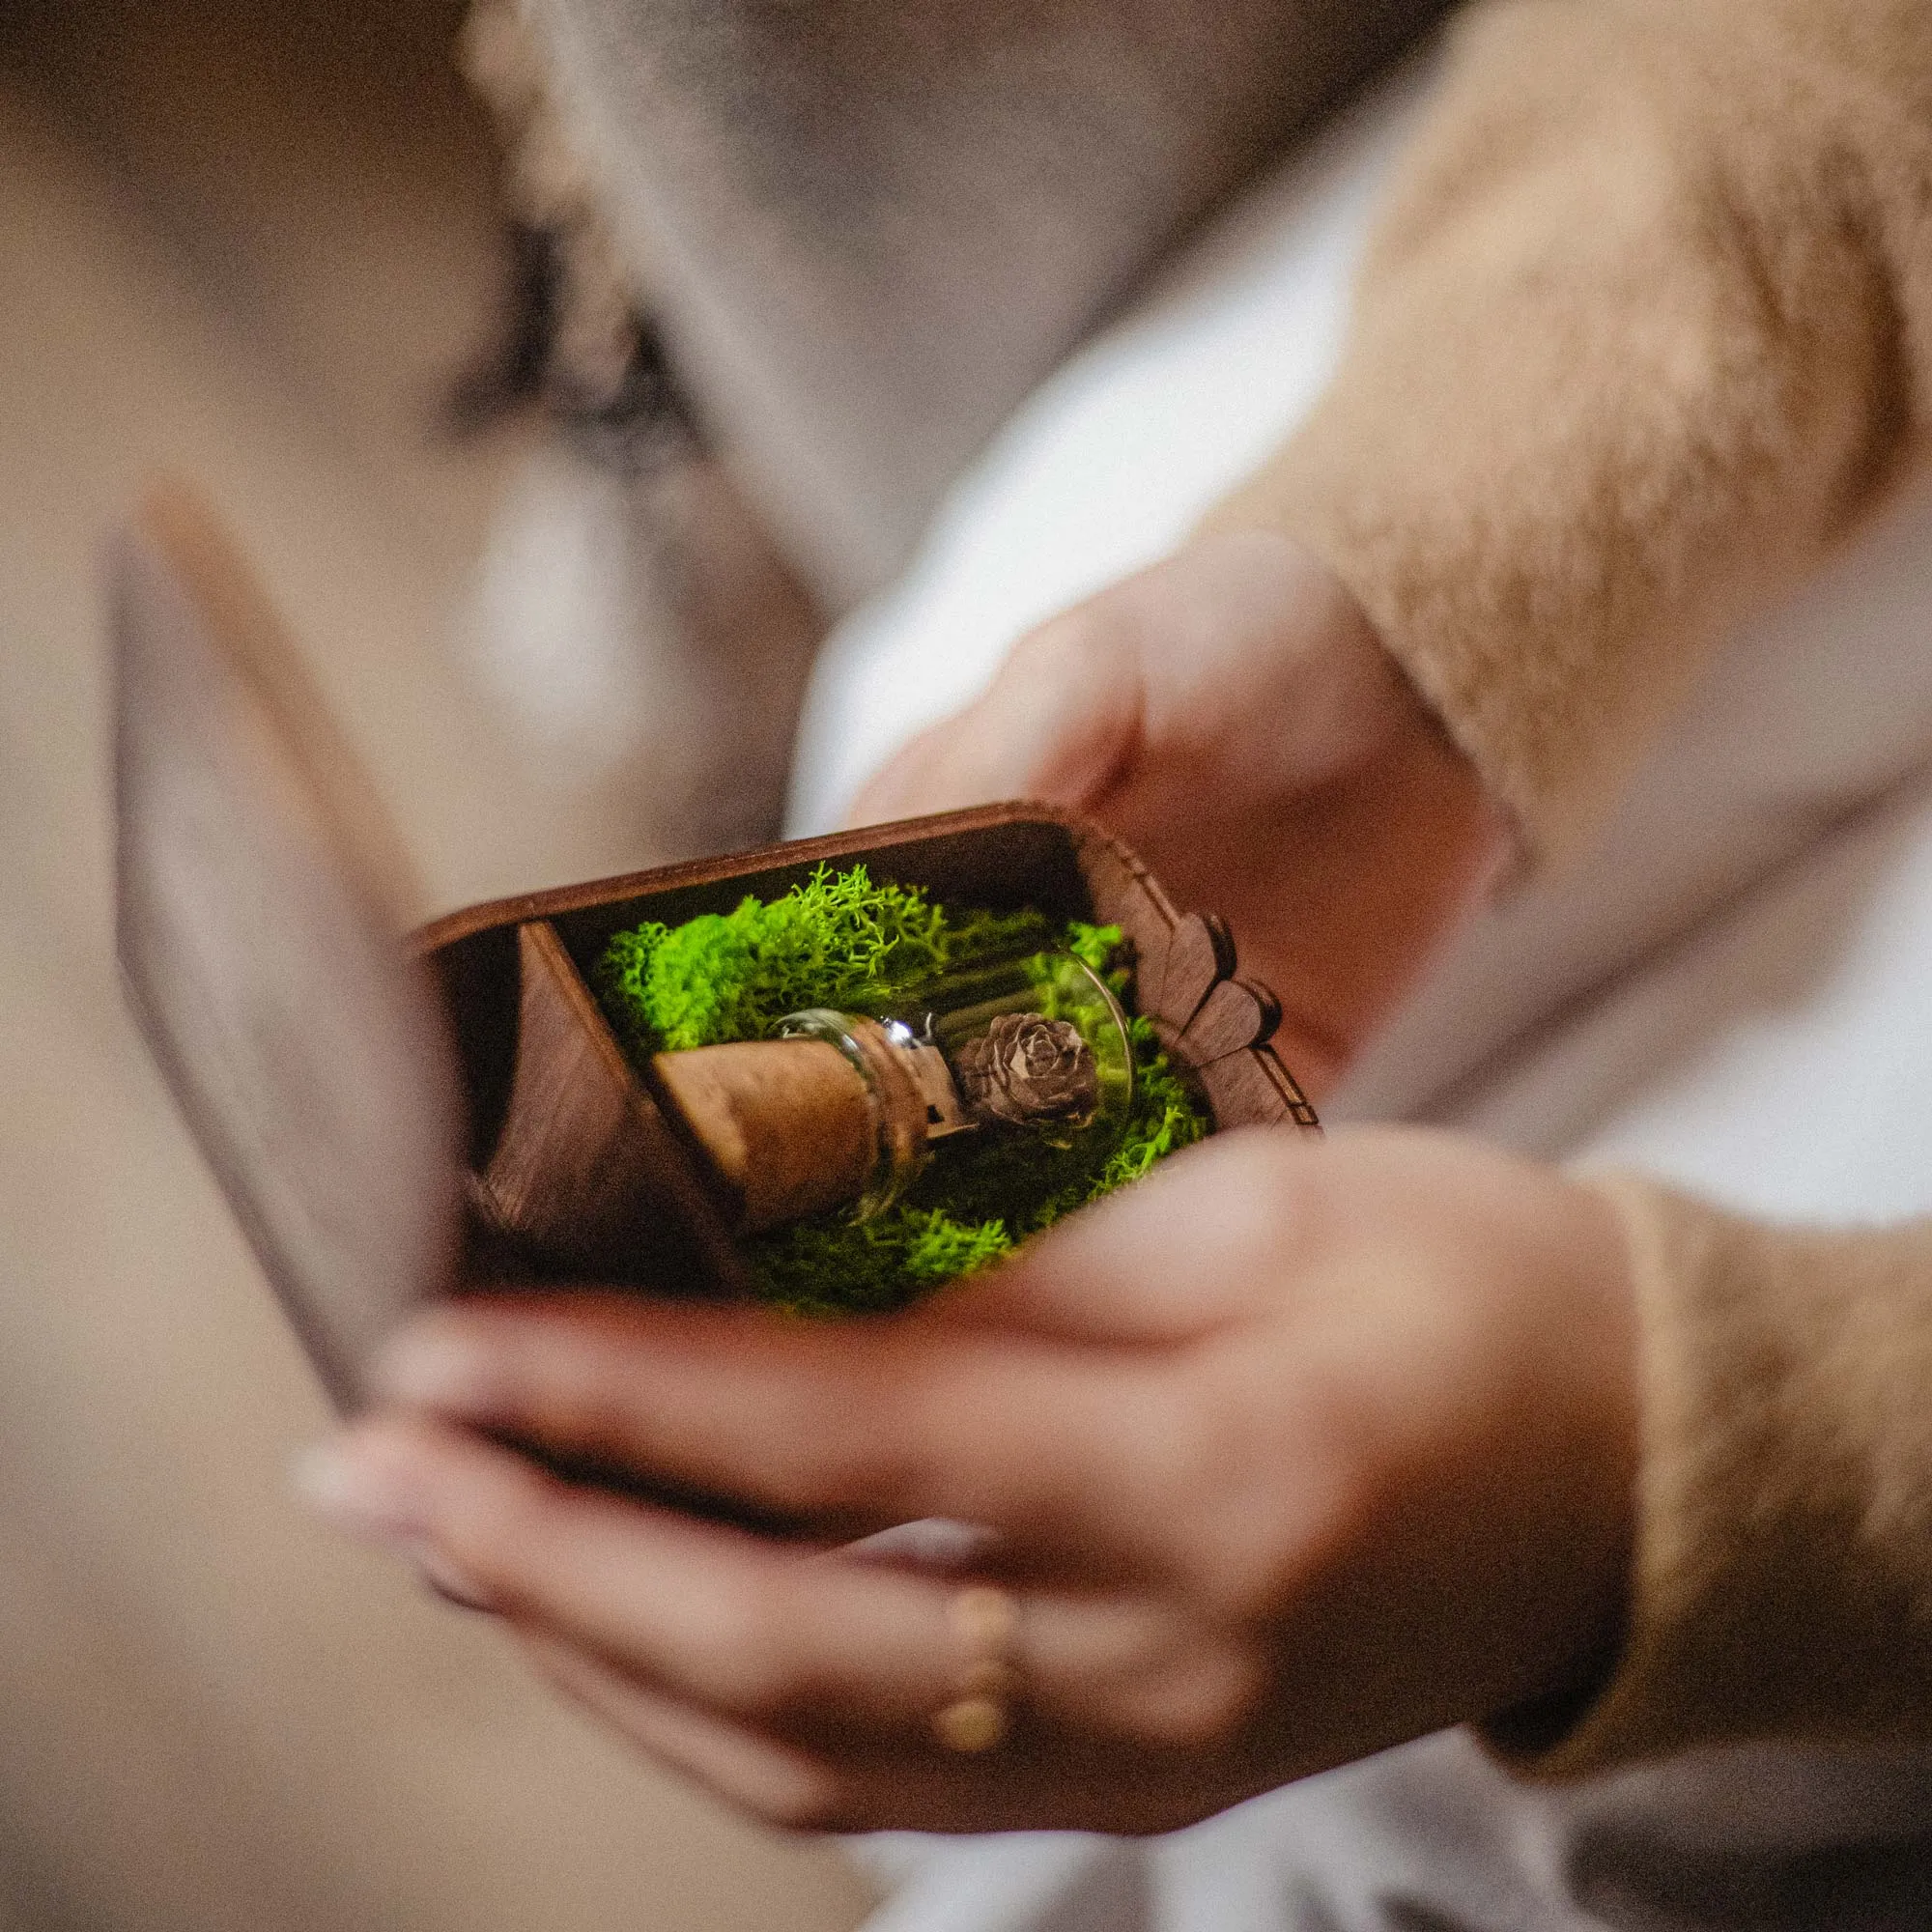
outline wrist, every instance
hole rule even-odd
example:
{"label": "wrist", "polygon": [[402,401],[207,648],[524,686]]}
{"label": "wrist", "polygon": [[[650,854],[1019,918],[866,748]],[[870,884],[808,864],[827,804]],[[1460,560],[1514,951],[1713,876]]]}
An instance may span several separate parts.
{"label": "wrist", "polygon": [[1242,559],[1248,572],[1267,582],[1300,637],[1319,640],[1309,654],[1323,667],[1322,703],[1304,703],[1295,724],[1297,737],[1324,740],[1339,771],[1354,765],[1379,784],[1394,771],[1410,775],[1403,788],[1430,801],[1427,809],[1468,853],[1468,870],[1492,886],[1522,869],[1531,850],[1523,824],[1475,760],[1453,720],[1433,699],[1343,571],[1317,546],[1277,526],[1221,516],[1201,526],[1179,554]]}

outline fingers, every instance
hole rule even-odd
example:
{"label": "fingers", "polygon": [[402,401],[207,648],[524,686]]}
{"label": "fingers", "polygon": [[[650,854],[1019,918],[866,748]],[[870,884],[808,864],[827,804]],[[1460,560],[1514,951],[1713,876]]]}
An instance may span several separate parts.
{"label": "fingers", "polygon": [[971,1277],[927,1303],[922,1319],[941,1323],[1114,1347],[1179,1347],[1202,1340],[1284,1299],[1320,1226],[1320,1178],[1327,1151],[1321,1143],[1264,1132],[1231,1132],[1172,1157],[1136,1183],[1058,1225],[1001,1266]]}
{"label": "fingers", "polygon": [[1182,1351],[1293,1293],[1299,1268],[1319,1252],[1325,1149],[1276,1135],[1231,1135],[1187,1152],[1140,1183],[1065,1223],[1001,1268],[958,1286],[910,1317],[822,1326],[751,1310],[701,1309],[623,1298],[480,1299],[431,1313],[399,1339],[376,1370],[376,1386],[396,1400],[581,1462],[611,1466],[673,1492],[732,1500],[830,1541],[937,1516],[999,1530],[1014,1564],[1032,1570],[1074,1552],[1096,1573],[1123,1574],[1166,1560],[1171,1501],[1218,1426]]}
{"label": "fingers", "polygon": [[1096,813],[1131,838],[1172,820],[1185,825],[1234,793],[1259,799],[1319,783],[1378,742],[1401,702],[1402,682],[1358,606],[1327,566],[1280,534],[1245,530],[1200,539],[1053,618],[1019,640],[982,698],[907,745],[861,795],[850,815],[860,823],[1004,798],[1026,797]]}
{"label": "fingers", "polygon": [[377,1373],[380,1389],[405,1404],[671,1487],[752,1505],[839,1539],[923,1517],[945,1517],[996,1527],[1019,1563],[1063,1556],[1117,1570],[1152,1560],[1174,1466],[1190,1436],[1179,1387],[1133,1358],[914,1320],[811,1325],[770,1314],[574,1297],[438,1310],[397,1341]]}
{"label": "fingers", "polygon": [[817,1561],[809,1552],[555,1480],[516,1453],[465,1433],[409,1418],[384,1418],[360,1425],[325,1450],[324,1475],[309,1480],[310,1494],[342,1524],[429,1560],[519,1627],[537,1627],[615,1662],[661,1690],[724,1715],[782,1727],[838,1710],[869,1726],[903,1725],[939,1707],[962,1665],[946,1621],[946,1586],[906,1572],[872,1565]]}
{"label": "fingers", "polygon": [[970,1832],[1051,1829],[1123,1832],[1170,1831],[1250,1794],[1259,1782],[1238,1752],[1204,1755],[1192,1743],[1097,1743],[1039,1724],[1023,1710],[1017,1727],[997,1749],[981,1755],[950,1754],[925,1733],[903,1741],[845,1737],[833,1744],[799,1744],[744,1721],[725,1719],[669,1696],[598,1657],[539,1630],[519,1633],[533,1667],[564,1697],[719,1796],[781,1828],[852,1833],[886,1829]]}
{"label": "fingers", "polygon": [[1141,1750],[1127,1766],[1119,1752],[1068,1749],[1064,1740],[1016,1735],[983,1757],[942,1752],[928,1737],[901,1746],[845,1741],[836,1747],[798,1746],[740,1722],[724,1721],[640,1684],[610,1663],[541,1633],[523,1633],[526,1654],[541,1676],[565,1698],[713,1793],[781,1829],[853,1833],[890,1829],[953,1833],[1045,1829],[1106,1831],[1173,1829],[1247,1793],[1239,1786],[1221,1795],[1191,1755],[1176,1752],[1167,1776]]}
{"label": "fingers", "polygon": [[650,1689],[578,1647],[538,1630],[519,1633],[532,1666],[552,1689],[660,1760],[678,1769],[706,1789],[777,1826],[803,1830],[850,1831],[867,1828],[852,1800],[851,1781],[819,1755],[704,1713]]}
{"label": "fingers", "polygon": [[[957,1585],[915,1573],[799,1550],[554,1481],[513,1453],[457,1431],[395,1418],[362,1424],[331,1446],[309,1492],[340,1523],[430,1561],[525,1632],[608,1664],[639,1691],[797,1746],[932,1753],[931,1717],[955,1697],[980,1654],[952,1618]],[[1155,1747],[1192,1741],[1207,1725],[1237,1723],[1250,1678],[1166,1598],[1145,1592],[1030,1590],[1007,1650],[1033,1723],[1050,1729]]]}
{"label": "fingers", "polygon": [[974,705],[915,737],[862,791],[847,815],[850,823],[863,824],[1013,798],[1034,799],[1074,810],[1084,809],[1108,789],[1136,748],[1142,701],[1138,654],[1126,647],[1113,614],[1096,601],[1032,633],[1013,648],[988,691]]}
{"label": "fingers", "polygon": [[960,1829],[961,1809],[980,1768],[966,1761],[945,1762],[926,1740],[911,1749],[845,1742],[837,1752],[778,1738],[745,1721],[726,1719],[675,1698],[561,1637],[537,1629],[519,1632],[528,1660],[541,1677],[566,1699],[720,1797],[781,1828],[852,1833],[885,1827]]}

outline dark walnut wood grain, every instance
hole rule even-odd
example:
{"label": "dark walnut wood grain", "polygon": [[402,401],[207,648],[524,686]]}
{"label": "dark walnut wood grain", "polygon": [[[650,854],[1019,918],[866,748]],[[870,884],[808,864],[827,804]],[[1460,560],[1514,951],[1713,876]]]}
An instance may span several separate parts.
{"label": "dark walnut wood grain", "polygon": [[707,1179],[633,1070],[552,926],[532,920],[518,927],[519,987],[515,1066],[504,1126],[471,1198],[497,1235],[508,1236],[537,1274],[628,1281],[669,1289],[701,1286],[726,1291],[742,1287],[736,1257]]}
{"label": "dark walnut wood grain", "polygon": [[[1266,1044],[1280,1018],[1272,994],[1235,977],[1235,941],[1218,918],[1178,915],[1143,864],[1120,842],[1046,809],[1011,804],[908,821],[506,900],[455,914],[421,933],[418,948],[441,977],[476,1110],[472,1140],[497,1226],[519,1236],[532,1270],[576,1275],[600,1267],[606,1278],[714,1294],[734,1293],[743,1276],[719,1264],[721,1229],[766,1227],[810,1208],[801,1163],[752,1122],[761,1103],[730,1082],[673,1092],[687,1056],[662,1055],[641,1070],[629,1067],[586,984],[611,935],[650,918],[673,924],[704,912],[727,912],[749,892],[770,899],[807,878],[817,866],[865,864],[875,880],[921,886],[947,902],[1118,923],[1135,951],[1137,998],[1177,1064],[1194,1079],[1219,1128],[1264,1123],[1317,1128],[1315,1112]],[[855,1114],[850,1157],[862,1157]]]}
{"label": "dark walnut wood grain", "polygon": [[271,609],[203,509],[172,490],[153,496],[112,554],[110,624],[115,669],[116,941],[133,1011],[179,1105],[277,1294],[333,1396],[352,1404],[369,1352],[410,1308],[450,1279],[458,1224],[458,1083],[440,988],[397,942],[401,863],[369,791],[306,682]]}

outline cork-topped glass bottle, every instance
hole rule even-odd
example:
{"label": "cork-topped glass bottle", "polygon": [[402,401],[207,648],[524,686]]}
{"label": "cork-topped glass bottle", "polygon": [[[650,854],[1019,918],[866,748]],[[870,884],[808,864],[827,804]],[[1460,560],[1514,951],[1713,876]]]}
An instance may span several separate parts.
{"label": "cork-topped glass bottle", "polygon": [[815,1008],[787,1017],[777,1030],[781,1037],[833,1044],[865,1084],[875,1131],[872,1169],[853,1207],[864,1217],[900,1199],[946,1143],[959,1136],[1024,1135],[1059,1150],[1085,1144],[1099,1161],[1119,1143],[1131,1114],[1134,1075],[1126,1019],[1117,999],[1095,972],[1071,952],[1056,949],[952,971],[846,1011]]}

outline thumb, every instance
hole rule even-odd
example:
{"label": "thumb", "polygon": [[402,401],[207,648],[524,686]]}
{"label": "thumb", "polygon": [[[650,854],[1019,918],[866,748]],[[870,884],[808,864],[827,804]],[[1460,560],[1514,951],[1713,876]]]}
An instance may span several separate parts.
{"label": "thumb", "polygon": [[849,815],[856,824],[1020,796],[1078,810],[1096,808],[1129,838],[1182,820],[1219,791],[1270,802],[1320,782],[1371,745],[1406,701],[1403,684],[1359,608],[1331,568],[1294,541],[1272,531],[1235,531],[1195,539],[1171,555],[1106,587],[1023,637],[981,699],[909,743],[861,793]]}
{"label": "thumb", "polygon": [[1060,615],[1021,639],[981,698],[912,739],[863,789],[848,812],[848,823],[863,824],[1021,797],[1078,810],[1104,794],[1138,746],[1144,704],[1141,660],[1131,627],[1121,625],[1098,601]]}

